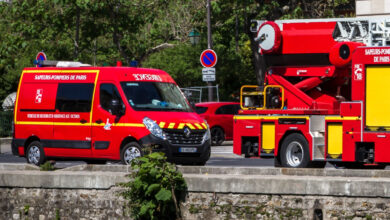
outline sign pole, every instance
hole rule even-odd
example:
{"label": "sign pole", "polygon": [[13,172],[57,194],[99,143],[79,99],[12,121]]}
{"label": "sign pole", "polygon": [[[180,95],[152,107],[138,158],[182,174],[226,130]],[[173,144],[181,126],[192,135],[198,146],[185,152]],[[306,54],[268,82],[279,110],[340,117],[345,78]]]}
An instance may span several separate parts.
{"label": "sign pole", "polygon": [[[208,36],[208,49],[211,49],[212,47],[211,30],[211,1],[209,0],[207,0],[207,26],[208,32],[207,30]],[[213,101],[213,95],[212,82],[209,81],[207,84],[208,84],[208,100],[209,102]]]}

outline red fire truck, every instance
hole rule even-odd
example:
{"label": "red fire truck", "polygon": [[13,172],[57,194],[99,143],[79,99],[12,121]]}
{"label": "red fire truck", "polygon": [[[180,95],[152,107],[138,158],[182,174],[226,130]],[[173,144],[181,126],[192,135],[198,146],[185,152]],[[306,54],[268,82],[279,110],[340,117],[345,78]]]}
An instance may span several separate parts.
{"label": "red fire truck", "polygon": [[259,51],[266,66],[263,85],[243,86],[241,90],[241,111],[234,118],[234,153],[248,157],[274,157],[276,166],[291,167],[324,167],[327,161],[345,166],[382,167],[390,163],[390,99],[389,95],[390,77],[389,17],[372,17],[364,18],[322,19],[266,21],[255,21],[256,40],[259,44]]}

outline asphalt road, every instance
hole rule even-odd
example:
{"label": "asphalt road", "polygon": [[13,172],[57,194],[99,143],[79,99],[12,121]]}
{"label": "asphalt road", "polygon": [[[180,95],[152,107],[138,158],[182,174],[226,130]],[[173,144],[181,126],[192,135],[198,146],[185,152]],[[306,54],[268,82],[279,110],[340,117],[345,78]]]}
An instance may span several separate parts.
{"label": "asphalt road", "polygon": [[[252,166],[256,167],[265,166],[273,166],[273,159],[246,158],[241,157],[232,153],[232,141],[226,141],[220,146],[213,146],[212,149],[211,157],[205,166]],[[3,152],[5,153],[0,154],[0,163],[26,163],[26,159],[22,157],[18,157],[11,154],[10,149]],[[77,165],[86,163],[83,161],[56,161],[56,167],[61,168]],[[113,161],[108,163],[114,163]]]}

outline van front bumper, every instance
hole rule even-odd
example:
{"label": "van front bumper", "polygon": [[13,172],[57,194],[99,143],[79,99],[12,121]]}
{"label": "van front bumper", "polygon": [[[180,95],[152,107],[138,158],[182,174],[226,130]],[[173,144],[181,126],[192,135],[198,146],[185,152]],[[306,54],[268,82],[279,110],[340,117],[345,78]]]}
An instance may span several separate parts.
{"label": "van front bumper", "polygon": [[[211,147],[211,141],[210,139],[206,141],[202,144],[197,145],[177,144],[172,144],[167,140],[163,140],[154,136],[150,134],[141,139],[140,142],[143,147],[146,148],[150,147],[153,152],[163,152],[167,158],[168,161],[179,164],[188,164],[205,163],[210,157],[211,150],[210,145]],[[189,149],[196,152],[182,152]]]}

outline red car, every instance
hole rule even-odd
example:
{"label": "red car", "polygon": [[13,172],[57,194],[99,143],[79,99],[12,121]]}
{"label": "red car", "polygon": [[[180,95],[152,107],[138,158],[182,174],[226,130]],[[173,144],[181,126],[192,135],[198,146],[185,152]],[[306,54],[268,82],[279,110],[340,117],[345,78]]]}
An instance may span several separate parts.
{"label": "red car", "polygon": [[221,145],[223,141],[228,140],[233,140],[233,116],[238,113],[239,108],[240,110],[240,104],[237,102],[205,102],[203,103],[199,103],[195,104],[196,112],[207,121],[211,130],[211,137],[212,145]]}

